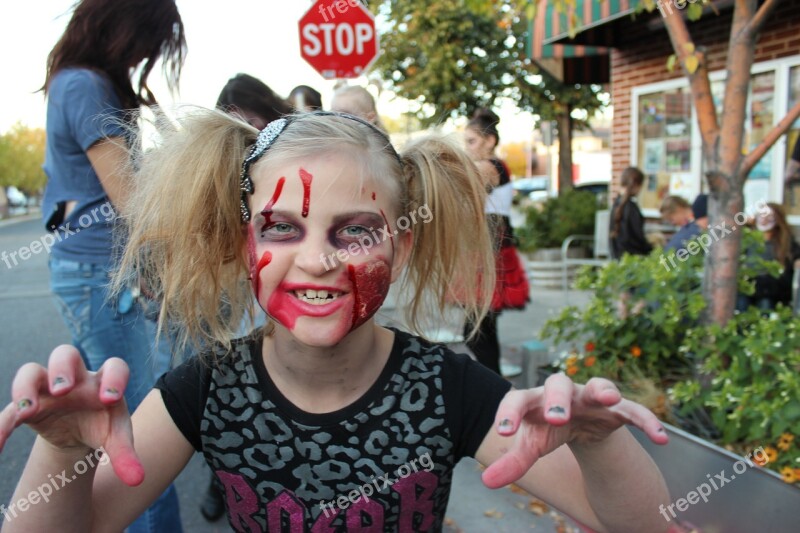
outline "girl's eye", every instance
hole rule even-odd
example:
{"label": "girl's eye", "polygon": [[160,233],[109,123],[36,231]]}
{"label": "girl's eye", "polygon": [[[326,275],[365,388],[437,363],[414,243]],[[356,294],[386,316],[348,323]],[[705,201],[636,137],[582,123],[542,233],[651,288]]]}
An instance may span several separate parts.
{"label": "girl's eye", "polygon": [[288,240],[296,237],[300,235],[300,230],[293,225],[288,223],[277,222],[270,225],[265,226],[262,231],[262,237],[263,237],[269,240],[277,241]]}
{"label": "girl's eye", "polygon": [[362,226],[347,226],[341,230],[344,235],[348,237],[357,237],[363,235],[364,233],[368,233],[368,229]]}

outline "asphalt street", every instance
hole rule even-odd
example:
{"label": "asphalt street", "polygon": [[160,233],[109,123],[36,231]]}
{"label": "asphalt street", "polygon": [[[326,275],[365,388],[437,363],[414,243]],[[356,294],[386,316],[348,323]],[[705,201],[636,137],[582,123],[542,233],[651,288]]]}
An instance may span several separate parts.
{"label": "asphalt street", "polygon": [[[0,406],[10,399],[11,384],[16,370],[26,362],[32,361],[45,365],[50,352],[57,345],[70,342],[70,338],[48,289],[47,253],[36,244],[46,234],[37,216],[24,221],[0,222],[0,322],[3,334],[0,350]],[[573,531],[560,516],[534,501],[529,496],[507,488],[491,491],[482,486],[478,465],[473,461],[463,461],[456,469],[445,531],[486,532],[498,533],[505,532],[534,531],[543,533]],[[209,533],[231,531],[224,519],[214,524],[206,523],[197,509],[209,481],[209,472],[201,456],[197,454],[176,481],[180,498],[182,518],[186,532]],[[8,505],[34,440],[34,432],[23,426],[13,433],[0,458],[0,503]],[[534,323],[544,318],[509,314],[510,318],[500,320],[501,337],[511,338],[521,329],[517,324],[525,322],[525,331],[531,331]],[[531,312],[542,311],[540,306]]]}

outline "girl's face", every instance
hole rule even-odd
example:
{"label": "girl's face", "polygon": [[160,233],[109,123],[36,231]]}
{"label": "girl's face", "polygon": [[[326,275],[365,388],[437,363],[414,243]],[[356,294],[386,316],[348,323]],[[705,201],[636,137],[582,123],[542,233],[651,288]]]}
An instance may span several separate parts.
{"label": "girl's face", "polygon": [[494,149],[494,137],[490,135],[484,136],[480,135],[478,132],[471,128],[467,128],[464,133],[464,137],[466,149],[472,159],[476,161],[490,158]]}
{"label": "girl's face", "polygon": [[255,190],[250,202],[253,217],[249,226],[248,250],[253,287],[260,306],[276,323],[290,331],[297,340],[305,345],[323,347],[336,345],[349,333],[370,320],[383,303],[390,285],[399,275],[410,251],[412,237],[410,231],[400,232],[396,226],[397,214],[390,194],[373,179],[360,180],[360,168],[346,155],[332,152],[272,167],[256,164],[252,172]]}
{"label": "girl's face", "polygon": [[759,212],[756,217],[756,226],[759,231],[763,232],[767,232],[773,230],[776,224],[776,220],[773,210],[769,208]]}

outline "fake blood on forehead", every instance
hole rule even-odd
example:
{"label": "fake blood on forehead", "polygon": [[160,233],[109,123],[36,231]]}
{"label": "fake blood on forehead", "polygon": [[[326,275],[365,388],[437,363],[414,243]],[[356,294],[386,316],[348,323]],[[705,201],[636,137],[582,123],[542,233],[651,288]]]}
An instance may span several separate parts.
{"label": "fake blood on forehead", "polygon": [[272,197],[262,210],[261,213],[265,218],[265,222],[261,229],[262,233],[271,223],[271,217],[273,210],[274,206],[280,197],[286,178],[282,176],[278,181]]}
{"label": "fake blood on forehead", "polygon": [[305,218],[308,216],[310,205],[311,183],[314,176],[302,168],[300,168],[299,172],[299,176],[301,180],[303,187],[303,194],[302,217]]}

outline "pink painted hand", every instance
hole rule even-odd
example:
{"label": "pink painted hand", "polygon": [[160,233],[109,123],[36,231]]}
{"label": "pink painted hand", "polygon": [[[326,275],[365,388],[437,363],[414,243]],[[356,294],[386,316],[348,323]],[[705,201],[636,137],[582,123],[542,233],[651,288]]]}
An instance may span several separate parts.
{"label": "pink painted hand", "polygon": [[544,387],[509,392],[499,406],[496,417],[496,429],[501,436],[517,435],[513,443],[503,456],[488,467],[482,475],[484,484],[491,488],[498,488],[518,480],[530,469],[537,460],[565,444],[573,446],[590,446],[601,441],[625,424],[631,424],[643,430],[654,443],[667,444],[668,437],[662,425],[652,412],[640,404],[622,398],[618,389],[611,381],[600,378],[593,378],[585,385],[574,384],[564,373],[548,377]]}
{"label": "pink painted hand", "polygon": [[55,449],[68,450],[83,448],[93,449],[104,448],[117,476],[126,484],[132,486],[140,485],[144,478],[144,470],[134,450],[131,421],[123,394],[129,378],[129,369],[123,360],[116,358],[108,359],[98,372],[88,372],[76,348],[62,344],[52,352],[46,369],[36,363],[29,363],[19,368],[12,386],[12,401],[0,414],[0,452],[13,431],[22,424],[27,424]]}

